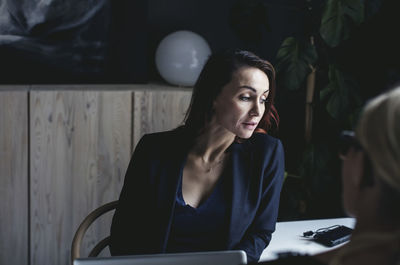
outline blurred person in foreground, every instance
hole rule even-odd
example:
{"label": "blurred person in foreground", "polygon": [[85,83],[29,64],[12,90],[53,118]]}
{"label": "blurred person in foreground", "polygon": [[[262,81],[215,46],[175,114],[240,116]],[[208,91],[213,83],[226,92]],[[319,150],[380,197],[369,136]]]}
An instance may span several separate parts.
{"label": "blurred person in foreground", "polygon": [[367,265],[371,264],[388,265],[400,265],[400,259],[400,84],[393,89],[374,98],[366,104],[357,125],[355,132],[346,131],[341,134],[341,146],[340,157],[342,161],[343,200],[345,209],[349,215],[356,218],[356,223],[350,241],[346,244],[336,249],[313,256],[295,254],[291,256],[268,262],[261,262],[265,265],[298,264],[320,265],[324,264],[335,265]]}

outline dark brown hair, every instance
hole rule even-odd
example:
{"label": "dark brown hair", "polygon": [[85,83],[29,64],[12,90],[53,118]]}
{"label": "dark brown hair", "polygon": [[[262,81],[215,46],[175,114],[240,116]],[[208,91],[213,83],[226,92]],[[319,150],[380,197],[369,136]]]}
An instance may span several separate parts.
{"label": "dark brown hair", "polygon": [[234,49],[236,50],[225,50],[221,52],[215,53],[210,56],[202,70],[196,83],[195,83],[190,105],[185,118],[185,127],[191,134],[198,135],[201,131],[210,120],[213,114],[213,102],[221,92],[223,87],[230,82],[235,71],[242,67],[254,67],[259,69],[265,73],[269,80],[269,94],[267,99],[263,116],[256,129],[257,132],[267,133],[270,129],[278,127],[279,121],[279,116],[274,106],[275,88],[276,90],[275,79],[275,71],[272,65],[267,61],[262,59],[253,53],[248,51]]}

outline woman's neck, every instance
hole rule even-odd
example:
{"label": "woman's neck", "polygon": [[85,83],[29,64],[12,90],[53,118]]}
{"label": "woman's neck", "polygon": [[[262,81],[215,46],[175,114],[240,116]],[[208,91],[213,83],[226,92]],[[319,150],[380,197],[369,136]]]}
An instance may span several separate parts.
{"label": "woman's neck", "polygon": [[201,157],[204,162],[211,162],[220,160],[224,155],[225,152],[235,139],[235,135],[226,130],[221,127],[214,126],[212,127],[208,127],[196,138],[195,143],[191,150],[192,154],[198,157]]}

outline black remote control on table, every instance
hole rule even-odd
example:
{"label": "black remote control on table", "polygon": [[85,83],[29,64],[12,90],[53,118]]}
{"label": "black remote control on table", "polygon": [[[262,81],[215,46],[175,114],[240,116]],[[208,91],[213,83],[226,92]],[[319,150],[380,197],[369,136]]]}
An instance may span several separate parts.
{"label": "black remote control on table", "polygon": [[329,229],[327,229],[320,231],[318,231],[314,234],[313,239],[317,242],[329,247],[331,247],[347,241],[349,240],[353,229],[350,228],[342,225]]}

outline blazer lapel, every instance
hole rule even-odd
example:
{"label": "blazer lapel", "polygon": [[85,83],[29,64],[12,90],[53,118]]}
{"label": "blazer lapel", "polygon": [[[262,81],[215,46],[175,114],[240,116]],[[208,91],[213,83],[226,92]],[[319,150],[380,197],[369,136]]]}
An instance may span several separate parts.
{"label": "blazer lapel", "polygon": [[170,157],[171,159],[165,163],[165,166],[160,174],[161,174],[158,185],[158,207],[159,215],[158,215],[161,220],[162,225],[159,227],[160,231],[160,248],[162,252],[165,252],[167,245],[174,210],[175,206],[177,190],[179,182],[182,177],[183,168],[186,162],[187,156],[187,152],[186,148],[182,147],[172,151],[176,154],[171,154]]}
{"label": "blazer lapel", "polygon": [[249,143],[234,143],[232,146],[232,161],[231,168],[232,172],[231,201],[232,205],[231,206],[230,222],[228,232],[228,249],[232,249],[233,245],[238,243],[244,232],[243,229],[245,229],[241,223],[246,217],[242,216],[247,213],[245,207],[248,198],[250,178],[252,174],[253,168],[252,169],[253,153],[249,148]]}

